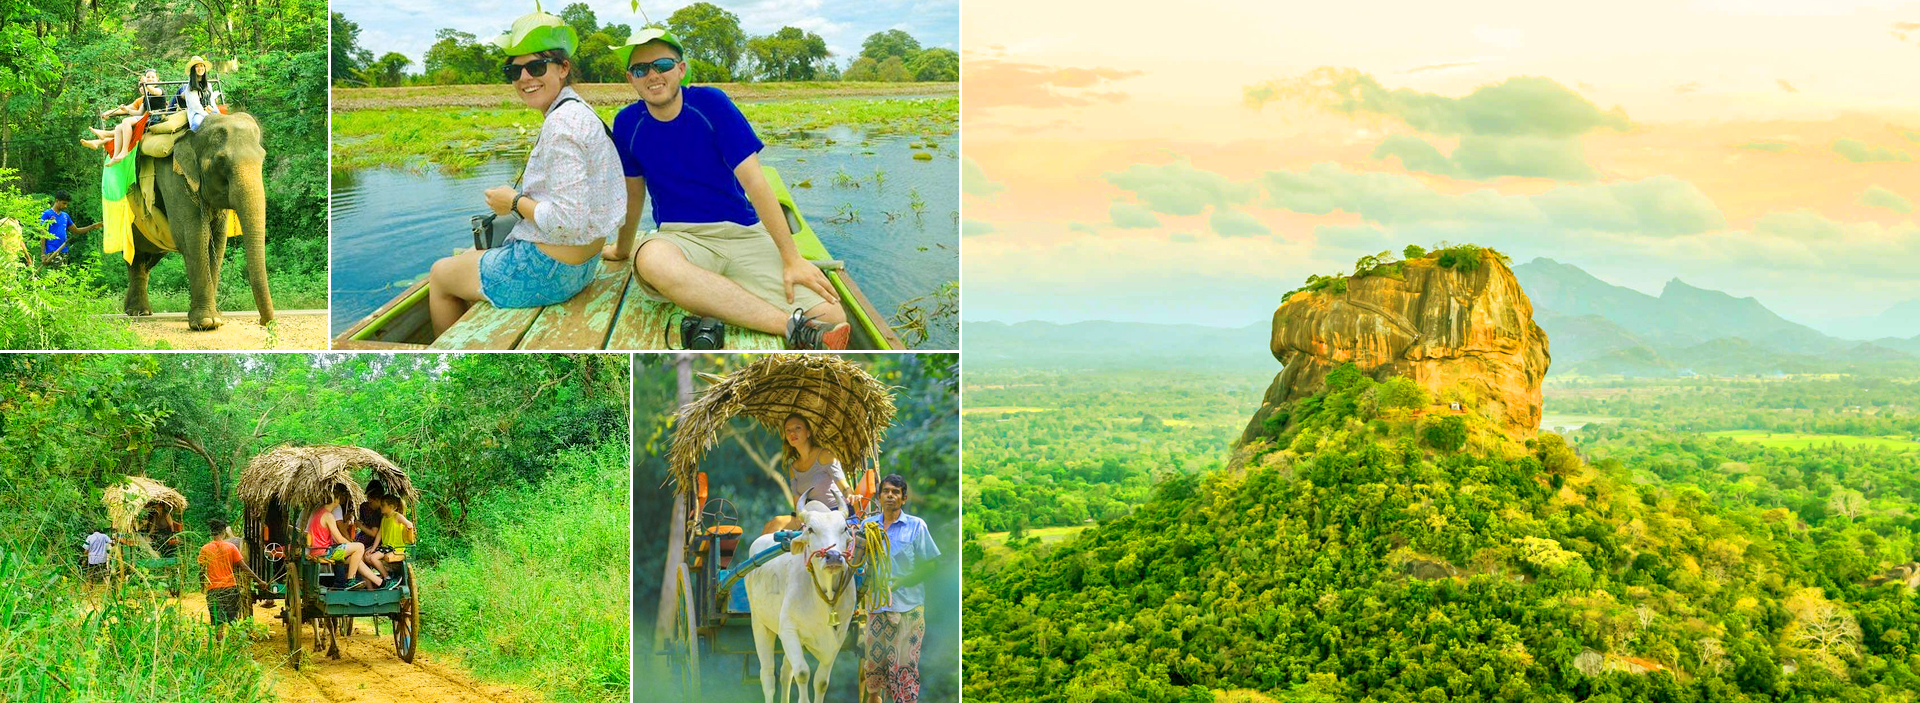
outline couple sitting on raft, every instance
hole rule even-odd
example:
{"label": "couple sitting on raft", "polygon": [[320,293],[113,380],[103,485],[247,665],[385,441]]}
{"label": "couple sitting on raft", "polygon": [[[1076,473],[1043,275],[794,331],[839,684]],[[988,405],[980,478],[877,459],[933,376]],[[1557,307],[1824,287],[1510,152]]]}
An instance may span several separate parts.
{"label": "couple sitting on raft", "polygon": [[417,540],[416,526],[404,513],[404,500],[373,488],[355,515],[346,511],[350,498],[345,488],[335,486],[331,501],[310,514],[307,524],[309,555],[315,559],[338,563],[345,567],[343,574],[354,579],[343,586],[348,589],[385,587],[395,583],[391,571],[405,561],[408,547]]}
{"label": "couple sitting on raft", "polygon": [[[598,272],[598,259],[632,261],[645,295],[742,327],[784,336],[790,349],[845,349],[851,332],[835,291],[823,273],[800,254],[757,155],[764,145],[738,108],[716,87],[692,86],[681,42],[662,28],[643,28],[616,51],[640,100],[619,111],[610,130],[571,87],[576,32],[558,17],[538,12],[517,19],[511,31],[495,41],[509,55],[502,72],[523,102],[546,115],[518,187],[502,186],[484,191],[485,202],[495,214],[521,217],[502,246],[482,251],[468,251],[435,262],[429,275],[431,317],[436,335],[451,327],[477,299],[508,309],[560,304],[586,288]],[[634,239],[648,195],[652,195],[656,230]]]}
{"label": "couple sitting on raft", "polygon": [[99,115],[103,120],[122,115],[127,116],[111,130],[92,129],[96,139],[80,141],[83,145],[95,149],[105,149],[108,153],[108,164],[117,163],[132,151],[133,146],[147,133],[159,134],[176,132],[183,127],[198,131],[206,114],[222,111],[219,92],[212,89],[209,76],[210,63],[202,57],[194,56],[187,63],[187,79],[170,99],[165,95],[157,70],[149,68],[142,73],[135,100],[126,105],[117,106]]}

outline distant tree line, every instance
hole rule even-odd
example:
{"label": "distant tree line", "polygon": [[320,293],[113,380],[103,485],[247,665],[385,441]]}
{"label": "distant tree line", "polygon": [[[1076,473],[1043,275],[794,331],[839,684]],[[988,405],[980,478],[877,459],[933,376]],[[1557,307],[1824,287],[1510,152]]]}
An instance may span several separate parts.
{"label": "distant tree line", "polygon": [[[906,31],[891,29],[868,36],[859,54],[842,70],[820,35],[789,25],[765,36],[748,36],[742,29],[737,14],[704,1],[678,9],[663,24],[685,43],[694,81],[702,83],[800,81],[957,82],[959,57],[953,49],[924,47]],[[500,82],[498,68],[506,57],[489,39],[449,28],[440,30],[418,66],[406,55],[391,51],[377,57],[358,43],[360,27],[336,11],[332,15],[331,67],[336,86],[450,85]],[[577,2],[566,6],[558,15],[576,30],[581,41],[574,57],[578,82],[624,82],[623,69],[614,50],[632,37],[633,28],[624,24],[601,24],[590,6]]]}

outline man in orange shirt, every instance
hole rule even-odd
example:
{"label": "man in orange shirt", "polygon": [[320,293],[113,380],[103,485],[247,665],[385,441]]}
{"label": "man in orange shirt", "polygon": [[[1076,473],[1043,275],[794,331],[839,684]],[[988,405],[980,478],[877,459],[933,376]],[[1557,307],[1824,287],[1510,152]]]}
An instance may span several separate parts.
{"label": "man in orange shirt", "polygon": [[242,603],[233,568],[237,566],[262,587],[269,585],[247,566],[238,548],[227,540],[228,523],[222,518],[210,518],[208,522],[210,541],[200,549],[198,560],[203,569],[208,610],[213,625],[217,627],[238,620]]}

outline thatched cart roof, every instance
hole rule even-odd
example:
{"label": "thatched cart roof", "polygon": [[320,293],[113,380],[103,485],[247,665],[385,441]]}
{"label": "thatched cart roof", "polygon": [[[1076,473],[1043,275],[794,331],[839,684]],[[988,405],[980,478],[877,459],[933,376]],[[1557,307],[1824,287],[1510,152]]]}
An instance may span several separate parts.
{"label": "thatched cart roof", "polygon": [[369,449],[352,446],[281,446],[255,457],[243,471],[239,486],[239,497],[251,513],[263,509],[271,500],[280,500],[289,511],[298,512],[318,507],[330,501],[334,486],[344,487],[355,505],[365,500],[366,492],[355,479],[353,472],[363,468],[371,469],[374,477],[385,486],[389,494],[398,496],[409,503],[417,502],[418,494],[405,471],[380,454]]}
{"label": "thatched cart roof", "polygon": [[679,410],[670,457],[671,477],[678,486],[688,486],[706,452],[718,441],[718,432],[736,415],[747,415],[778,435],[786,418],[795,413],[805,417],[812,430],[814,443],[832,451],[849,467],[877,456],[878,447],[896,412],[890,390],[854,363],[835,355],[774,354],[758,359],[701,392],[696,399]]}
{"label": "thatched cart roof", "polygon": [[180,519],[189,505],[184,495],[165,485],[146,477],[128,476],[125,480],[104,490],[102,502],[107,508],[113,528],[120,532],[131,532],[135,530],[134,522],[145,510],[148,505],[159,502],[170,506],[176,519]]}

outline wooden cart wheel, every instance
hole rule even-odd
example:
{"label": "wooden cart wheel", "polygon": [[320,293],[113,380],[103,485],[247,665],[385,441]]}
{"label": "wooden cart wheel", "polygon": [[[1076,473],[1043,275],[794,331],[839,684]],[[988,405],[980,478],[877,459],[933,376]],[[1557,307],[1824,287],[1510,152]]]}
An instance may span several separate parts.
{"label": "wooden cart wheel", "polygon": [[300,669],[303,656],[300,640],[300,630],[303,625],[301,596],[298,561],[290,558],[284,561],[285,589],[282,611],[288,644],[288,662],[290,667],[296,670]]}
{"label": "wooden cart wheel", "polygon": [[410,564],[403,561],[401,575],[407,591],[407,597],[400,602],[400,612],[393,617],[392,626],[396,649],[399,657],[403,662],[413,663],[415,654],[418,625],[418,588],[411,573]]}
{"label": "wooden cart wheel", "polygon": [[695,608],[695,598],[686,564],[682,563],[676,569],[676,595],[683,613],[675,620],[669,647],[670,656],[677,658],[681,647],[685,647],[686,656],[683,662],[684,668],[682,673],[683,691],[688,692],[688,699],[698,699],[701,695],[701,669],[699,655],[698,613]]}

